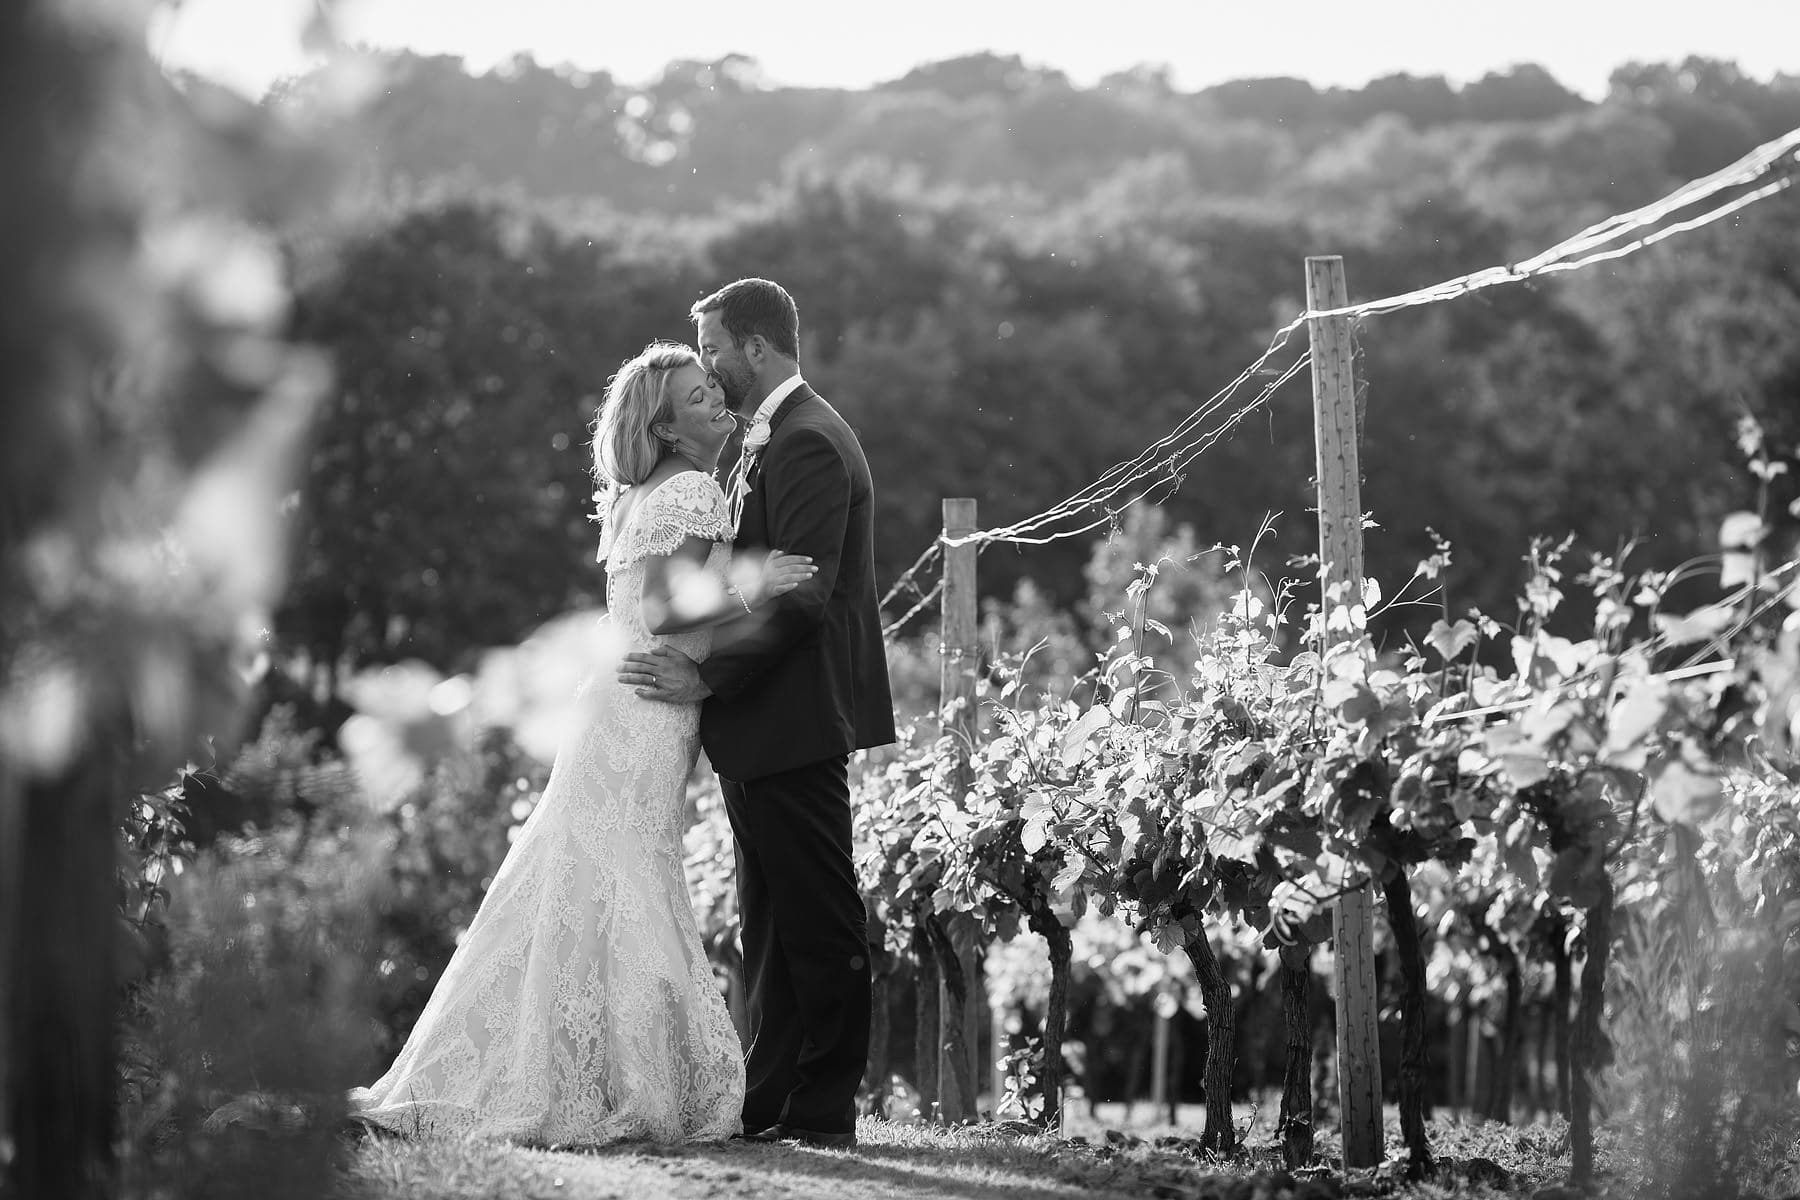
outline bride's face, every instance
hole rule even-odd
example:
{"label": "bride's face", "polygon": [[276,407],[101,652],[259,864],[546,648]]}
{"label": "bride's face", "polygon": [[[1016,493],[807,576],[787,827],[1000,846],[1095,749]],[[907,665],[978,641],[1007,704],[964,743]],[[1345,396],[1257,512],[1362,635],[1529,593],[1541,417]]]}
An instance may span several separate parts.
{"label": "bride's face", "polygon": [[667,382],[673,410],[670,419],[660,432],[666,438],[707,455],[716,456],[736,425],[718,381],[696,363],[676,369]]}

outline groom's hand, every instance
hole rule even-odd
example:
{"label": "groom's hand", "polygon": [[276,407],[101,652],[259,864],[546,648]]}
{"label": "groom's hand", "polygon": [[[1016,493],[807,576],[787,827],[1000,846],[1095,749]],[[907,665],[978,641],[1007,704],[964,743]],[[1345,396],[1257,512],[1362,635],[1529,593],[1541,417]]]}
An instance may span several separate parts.
{"label": "groom's hand", "polygon": [[666,703],[694,703],[705,699],[713,694],[710,688],[700,679],[696,662],[683,653],[667,646],[660,646],[648,652],[630,654],[625,657],[617,676],[622,684],[633,689],[640,698]]}

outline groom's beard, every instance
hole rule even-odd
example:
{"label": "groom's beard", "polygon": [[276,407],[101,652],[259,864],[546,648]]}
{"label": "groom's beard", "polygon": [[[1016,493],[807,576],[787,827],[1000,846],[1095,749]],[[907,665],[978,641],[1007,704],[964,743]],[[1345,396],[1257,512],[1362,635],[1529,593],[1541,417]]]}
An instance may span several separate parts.
{"label": "groom's beard", "polygon": [[715,369],[715,373],[728,406],[735,414],[744,415],[751,409],[750,398],[755,385],[755,376],[747,371],[740,377]]}

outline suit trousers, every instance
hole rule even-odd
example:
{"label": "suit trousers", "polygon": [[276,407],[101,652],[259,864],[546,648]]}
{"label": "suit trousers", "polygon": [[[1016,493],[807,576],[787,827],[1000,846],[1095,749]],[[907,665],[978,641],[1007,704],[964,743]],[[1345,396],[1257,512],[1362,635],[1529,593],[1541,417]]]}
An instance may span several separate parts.
{"label": "suit trousers", "polygon": [[871,972],[865,910],[854,866],[846,756],[841,756],[749,781],[720,780],[735,839],[737,885],[751,1044],[746,1064],[745,1130],[754,1131],[779,1123],[817,1132],[838,1133],[854,1130],[856,1093],[865,1069],[871,1018]]}

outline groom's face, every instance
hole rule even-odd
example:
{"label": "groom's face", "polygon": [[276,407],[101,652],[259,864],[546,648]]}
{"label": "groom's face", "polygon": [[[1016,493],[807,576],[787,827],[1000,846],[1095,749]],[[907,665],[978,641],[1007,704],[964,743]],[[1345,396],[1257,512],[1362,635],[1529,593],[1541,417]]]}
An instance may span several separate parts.
{"label": "groom's face", "polygon": [[735,411],[741,411],[748,406],[756,390],[756,377],[741,347],[735,343],[723,325],[720,312],[713,311],[701,314],[697,326],[697,337],[702,365],[716,377],[730,407]]}

